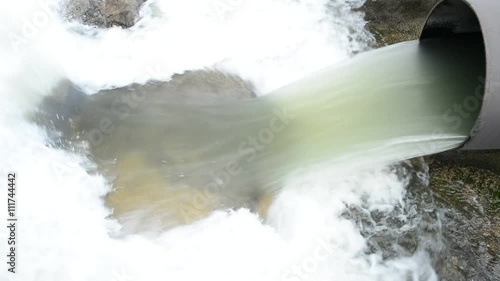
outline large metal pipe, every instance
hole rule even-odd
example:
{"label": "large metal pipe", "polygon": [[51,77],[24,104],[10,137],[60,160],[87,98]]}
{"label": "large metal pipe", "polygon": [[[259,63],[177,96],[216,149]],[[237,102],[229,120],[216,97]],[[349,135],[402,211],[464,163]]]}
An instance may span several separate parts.
{"label": "large metal pipe", "polygon": [[470,134],[470,138],[465,142],[461,149],[466,150],[475,150],[500,149],[500,17],[500,0],[443,0],[436,5],[430,14],[423,28],[420,38],[422,40],[430,38],[439,38],[463,34],[476,33],[481,35],[478,40],[483,40],[486,65],[486,77],[478,77],[478,90],[482,95],[482,107],[475,124]]}

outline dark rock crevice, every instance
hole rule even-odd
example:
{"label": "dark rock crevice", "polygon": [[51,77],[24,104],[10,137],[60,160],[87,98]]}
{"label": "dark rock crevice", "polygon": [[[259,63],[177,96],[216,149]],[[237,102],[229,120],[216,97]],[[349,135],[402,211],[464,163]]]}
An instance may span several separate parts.
{"label": "dark rock crevice", "polygon": [[116,27],[128,28],[134,25],[138,18],[140,9],[146,0],[66,0],[64,15],[70,20],[81,22],[81,23],[102,28]]}

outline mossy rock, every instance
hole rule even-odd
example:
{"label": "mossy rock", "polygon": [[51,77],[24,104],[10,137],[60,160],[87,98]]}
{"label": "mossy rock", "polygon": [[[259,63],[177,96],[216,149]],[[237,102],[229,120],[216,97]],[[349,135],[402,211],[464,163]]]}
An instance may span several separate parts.
{"label": "mossy rock", "polygon": [[430,170],[430,186],[438,207],[444,210],[443,225],[443,233],[447,246],[447,257],[443,258],[446,280],[500,280],[500,176],[492,171],[439,159],[434,160]]}

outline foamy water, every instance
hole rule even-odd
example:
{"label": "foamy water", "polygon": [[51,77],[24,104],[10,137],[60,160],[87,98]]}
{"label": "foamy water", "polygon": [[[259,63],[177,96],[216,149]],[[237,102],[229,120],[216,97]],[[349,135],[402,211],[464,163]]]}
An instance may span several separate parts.
{"label": "foamy water", "polygon": [[[339,174],[328,170],[294,181],[281,191],[269,209],[267,223],[246,209],[217,211],[197,222],[157,234],[120,235],[120,225],[110,217],[111,211],[105,205],[103,197],[114,189],[101,175],[92,172],[97,167],[77,149],[73,152],[51,146],[46,132],[27,120],[26,114],[34,110],[42,97],[47,96],[61,79],[68,78],[91,93],[99,90],[154,79],[167,81],[173,74],[195,69],[215,68],[237,74],[254,83],[261,94],[282,86],[308,73],[348,58],[354,52],[365,49],[370,39],[363,29],[361,15],[351,12],[363,1],[239,1],[232,10],[221,14],[215,10],[213,1],[158,1],[150,1],[143,9],[141,20],[130,30],[117,29],[100,30],[65,22],[50,12],[46,21],[42,21],[44,10],[37,1],[8,2],[0,12],[0,28],[9,40],[0,41],[0,58],[4,66],[0,71],[0,91],[2,99],[0,122],[1,157],[0,170],[4,176],[9,171],[18,171],[18,262],[15,274],[7,272],[5,262],[0,270],[1,280],[118,280],[406,280],[437,280],[427,255],[419,251],[413,256],[384,261],[380,253],[365,254],[366,239],[360,234],[358,226],[341,215],[348,205],[368,204],[370,210],[388,211],[403,204],[408,179],[399,179],[391,169],[378,167],[365,171]],[[6,210],[6,189],[1,193],[2,209]],[[5,227],[0,230],[0,241],[8,241]],[[1,253],[6,253],[6,243],[1,242]],[[36,27],[26,29],[26,20]]]}

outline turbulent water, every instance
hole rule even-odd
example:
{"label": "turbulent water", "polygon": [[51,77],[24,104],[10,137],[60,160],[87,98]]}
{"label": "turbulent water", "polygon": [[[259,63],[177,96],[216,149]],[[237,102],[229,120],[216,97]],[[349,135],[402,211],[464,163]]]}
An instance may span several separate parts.
{"label": "turbulent water", "polygon": [[[350,208],[386,214],[405,209],[405,189],[414,174],[401,175],[393,166],[385,167],[393,162],[454,148],[465,141],[479,109],[479,96],[475,95],[483,66],[468,38],[450,42],[413,42],[359,55],[350,60],[320,71],[365,49],[370,39],[363,29],[362,16],[352,11],[362,3],[355,1],[240,1],[222,15],[210,1],[148,1],[140,21],[129,30],[115,29],[101,30],[63,21],[52,3],[47,10],[37,2],[9,3],[1,13],[2,30],[8,38],[0,43],[0,57],[8,67],[1,70],[0,83],[3,99],[0,123],[2,170],[19,172],[19,225],[18,272],[14,275],[2,269],[0,276],[7,280],[136,280],[437,280],[426,248],[388,258],[382,252],[368,250],[366,230],[345,214]],[[176,95],[175,84],[164,83],[175,73],[211,67],[250,80],[255,86],[259,98],[222,99],[208,95]],[[56,118],[73,118],[62,143],[54,143],[59,133],[33,122],[33,114],[42,100],[68,79],[88,95],[70,102],[79,108],[74,114],[66,111]],[[413,227],[405,210],[397,216],[405,228]],[[119,87],[149,82],[153,84],[125,89]],[[2,240],[8,239],[5,229],[0,232]],[[44,10],[48,19],[40,24]],[[306,78],[287,84],[309,74]]]}

